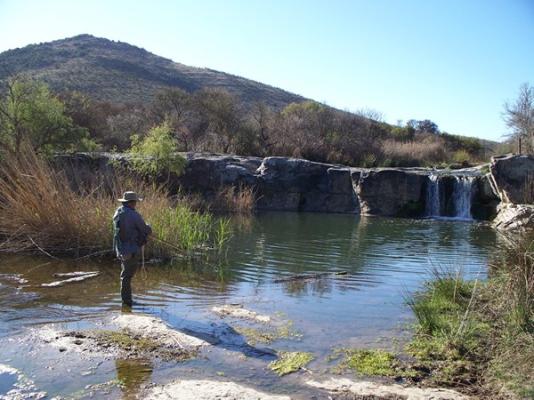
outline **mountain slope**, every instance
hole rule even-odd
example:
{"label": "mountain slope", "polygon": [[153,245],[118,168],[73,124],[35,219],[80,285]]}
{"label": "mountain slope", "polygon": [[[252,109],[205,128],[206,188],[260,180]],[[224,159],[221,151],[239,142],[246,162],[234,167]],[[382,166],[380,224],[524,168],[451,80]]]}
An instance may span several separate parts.
{"label": "mountain slope", "polygon": [[153,54],[143,49],[121,42],[117,42],[88,35],[80,35],[70,38],[33,45],[0,53],[0,82],[13,74],[24,73],[44,81],[57,91],[76,90],[89,95],[95,99],[116,102],[148,102],[158,90],[167,87],[176,87],[191,92],[204,87],[213,87],[224,88],[238,97],[246,104],[261,101],[274,108],[279,109],[290,103],[304,101],[303,97],[271,86],[233,75],[209,69],[190,67]]}

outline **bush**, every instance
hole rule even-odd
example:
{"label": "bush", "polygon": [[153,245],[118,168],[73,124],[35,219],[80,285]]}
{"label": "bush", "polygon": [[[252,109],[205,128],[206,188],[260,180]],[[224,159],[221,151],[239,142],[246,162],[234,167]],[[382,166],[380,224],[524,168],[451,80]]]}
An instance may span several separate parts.
{"label": "bush", "polygon": [[24,143],[29,144],[38,152],[50,154],[56,151],[91,151],[97,148],[96,143],[90,139],[87,130],[74,124],[71,118],[65,114],[65,106],[59,99],[53,96],[46,84],[20,77],[8,80],[7,85],[7,95],[0,100],[0,151],[18,153]]}
{"label": "bush", "polygon": [[173,137],[168,122],[164,123],[151,129],[143,140],[136,135],[132,136],[132,146],[129,152],[133,157],[131,161],[132,167],[137,171],[147,176],[155,177],[163,171],[167,171],[168,177],[172,173],[181,174],[187,161],[181,155],[177,154],[177,142]]}
{"label": "bush", "polygon": [[452,160],[454,162],[463,165],[469,165],[469,163],[472,158],[470,154],[465,150],[458,150],[453,153]]}

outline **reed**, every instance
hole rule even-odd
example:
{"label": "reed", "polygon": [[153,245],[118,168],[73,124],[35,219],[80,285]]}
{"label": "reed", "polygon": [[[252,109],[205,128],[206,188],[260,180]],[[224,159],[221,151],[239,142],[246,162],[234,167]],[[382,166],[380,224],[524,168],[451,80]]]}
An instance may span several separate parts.
{"label": "reed", "polygon": [[238,214],[250,214],[254,211],[256,199],[256,193],[254,188],[241,185],[236,187],[235,186],[221,187],[216,194],[215,199],[212,203],[210,208],[215,211],[235,213]]}
{"label": "reed", "polygon": [[222,242],[221,237],[227,238],[230,231],[210,214],[193,211],[185,202],[174,203],[163,188],[132,176],[113,176],[111,189],[107,185],[95,183],[87,186],[72,185],[63,171],[54,169],[47,161],[26,147],[17,157],[7,155],[2,162],[2,169],[0,173],[0,238],[0,252],[42,252],[52,256],[59,255],[79,256],[111,250],[112,238],[112,228],[111,217],[118,206],[116,196],[127,190],[134,190],[143,195],[144,201],[139,204],[139,211],[152,226],[156,240],[150,241],[147,247],[147,255],[155,255],[159,257],[170,257],[179,253],[187,255],[200,249],[212,248]]}

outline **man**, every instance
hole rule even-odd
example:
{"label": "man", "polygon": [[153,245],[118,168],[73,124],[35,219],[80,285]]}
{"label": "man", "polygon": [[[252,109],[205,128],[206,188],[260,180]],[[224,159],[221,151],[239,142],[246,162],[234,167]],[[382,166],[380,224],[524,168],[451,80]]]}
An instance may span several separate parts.
{"label": "man", "polygon": [[134,191],[127,191],[119,201],[122,202],[122,206],[117,209],[113,217],[114,236],[113,245],[114,250],[117,256],[121,261],[121,273],[120,278],[122,303],[130,307],[133,305],[131,289],[131,280],[135,274],[139,263],[139,256],[141,248],[146,242],[148,237],[152,232],[151,227],[145,223],[142,217],[136,210],[137,201],[143,201]]}

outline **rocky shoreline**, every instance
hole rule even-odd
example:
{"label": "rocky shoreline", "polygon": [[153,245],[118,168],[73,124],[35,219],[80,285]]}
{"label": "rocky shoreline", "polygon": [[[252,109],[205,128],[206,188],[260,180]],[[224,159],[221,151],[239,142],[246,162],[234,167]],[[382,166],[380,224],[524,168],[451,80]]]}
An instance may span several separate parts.
{"label": "rocky shoreline", "polygon": [[[256,209],[260,211],[279,211],[345,213],[378,216],[423,218],[429,216],[429,194],[433,180],[439,182],[439,194],[442,203],[438,214],[447,217],[457,217],[455,192],[461,183],[468,183],[469,199],[467,214],[478,220],[493,220],[502,210],[506,210],[506,219],[512,218],[515,222],[497,223],[497,227],[514,229],[529,226],[531,218],[525,216],[525,208],[532,215],[529,207],[520,207],[521,211],[512,215],[509,206],[532,203],[534,174],[534,156],[512,156],[494,157],[489,166],[484,166],[455,170],[441,170],[421,168],[356,168],[283,157],[269,157],[265,158],[195,153],[183,153],[187,163],[181,176],[161,172],[161,182],[165,182],[172,194],[179,191],[199,194],[206,198],[213,198],[222,187],[241,187],[252,188],[256,196]],[[77,184],[98,180],[106,182],[110,178],[117,167],[128,168],[129,156],[122,154],[100,153],[80,153],[56,156],[55,163],[67,172],[73,182]]]}

